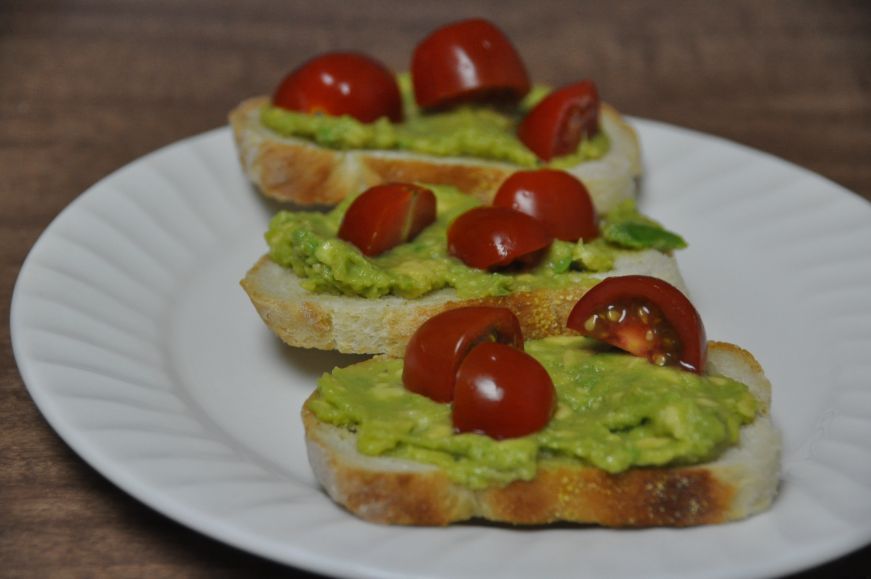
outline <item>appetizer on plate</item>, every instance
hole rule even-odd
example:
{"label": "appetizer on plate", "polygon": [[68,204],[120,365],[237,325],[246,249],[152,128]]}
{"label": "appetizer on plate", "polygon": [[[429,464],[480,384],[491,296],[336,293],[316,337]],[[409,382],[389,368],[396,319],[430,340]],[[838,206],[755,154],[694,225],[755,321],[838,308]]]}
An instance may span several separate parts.
{"label": "appetizer on plate", "polygon": [[378,185],[348,199],[328,213],[284,210],[273,218],[266,236],[271,250],[248,273],[241,283],[265,323],[284,341],[293,346],[337,350],[342,352],[402,355],[408,339],[422,321],[440,311],[466,305],[498,305],[514,310],[528,339],[566,333],[565,320],[575,301],[604,277],[631,273],[657,276],[683,287],[672,251],[685,246],[684,240],[638,212],[630,199],[599,216],[583,184],[568,173],[550,169],[516,172],[503,183],[490,206],[449,186],[396,183]]}
{"label": "appetizer on plate", "polygon": [[316,56],[289,73],[270,96],[259,96],[244,101],[231,112],[230,118],[242,168],[266,196],[303,205],[331,205],[376,183],[410,181],[451,185],[488,203],[501,183],[516,170],[552,167],[568,170],[586,184],[598,209],[607,210],[635,194],[641,165],[637,133],[614,108],[601,102],[595,83],[584,78],[554,90],[532,84],[520,55],[502,31],[486,20],[476,19],[452,23],[429,34],[414,50],[409,74],[396,75],[375,59],[360,53],[329,53]]}
{"label": "appetizer on plate", "polygon": [[472,518],[526,525],[565,521],[623,527],[700,525],[740,519],[768,508],[778,490],[780,437],[769,416],[771,387],[753,356],[735,345],[707,341],[698,313],[679,290],[657,278],[630,276],[607,279],[578,301],[567,322],[577,335],[524,341],[517,318],[504,308],[476,307],[451,310],[424,322],[409,343],[404,358],[377,357],[324,375],[302,409],[310,464],[329,496],[357,516],[372,522],[411,525],[443,525]]}

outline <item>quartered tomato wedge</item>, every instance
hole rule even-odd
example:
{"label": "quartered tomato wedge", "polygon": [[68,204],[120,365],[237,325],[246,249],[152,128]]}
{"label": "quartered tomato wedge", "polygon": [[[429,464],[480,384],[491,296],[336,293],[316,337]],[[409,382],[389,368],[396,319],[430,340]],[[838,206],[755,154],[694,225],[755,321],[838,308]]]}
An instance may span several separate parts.
{"label": "quartered tomato wedge", "polygon": [[523,436],[536,432],[548,424],[555,408],[556,396],[552,380],[545,369],[536,359],[522,351],[502,344],[489,343],[481,345],[471,351],[461,364],[457,372],[452,414],[454,427],[459,432],[477,432],[499,439]]}
{"label": "quartered tomato wedge", "polygon": [[428,397],[438,402],[450,402],[454,397],[454,389],[457,371],[462,361],[472,349],[484,343],[499,343],[522,349],[523,338],[518,319],[511,311],[505,308],[479,306],[458,308],[440,313],[423,323],[411,338],[406,348],[403,372],[403,383],[408,390]]}
{"label": "quartered tomato wedge", "polygon": [[334,52],[315,57],[294,70],[285,78],[274,93],[272,101],[275,106],[305,113],[323,113],[336,116],[349,115],[364,123],[371,122],[385,116],[395,123],[403,120],[401,95],[393,73],[378,61],[362,54],[350,52]]}
{"label": "quartered tomato wedge", "polygon": [[551,234],[558,239],[575,242],[579,239],[589,241],[599,235],[596,213],[589,192],[580,180],[565,171],[549,169],[516,172],[503,182],[494,198],[493,205],[510,208],[532,216],[542,222]]}
{"label": "quartered tomato wedge", "polygon": [[419,44],[414,51],[411,68],[412,82],[417,103],[423,108],[447,106],[463,102],[493,100],[515,102],[527,94],[530,88],[530,83],[526,69],[515,48],[503,32],[487,20],[479,19],[470,19],[447,25],[434,31]]}
{"label": "quartered tomato wedge", "polygon": [[518,127],[517,134],[519,139],[543,161],[549,161],[553,158],[575,152],[583,137],[596,134],[599,130],[599,120],[600,102],[597,89],[593,81],[586,80],[561,88],[549,94],[530,111]]}
{"label": "quartered tomato wedge", "polygon": [[365,191],[351,203],[344,217],[338,232],[338,237],[357,246],[364,255],[375,256],[397,245],[411,240],[436,219],[436,198],[431,190],[415,185],[404,183],[388,183],[375,186]]}
{"label": "quartered tomato wedge", "polygon": [[569,316],[567,326],[587,336],[603,341],[661,366],[673,365],[701,374],[705,365],[707,344],[703,324],[696,309],[681,291],[663,280],[647,276],[632,275],[608,278],[596,285],[577,302]]}
{"label": "quartered tomato wedge", "polygon": [[524,266],[531,265],[552,242],[553,238],[541,222],[530,216],[508,208],[487,206],[474,208],[459,216],[450,226],[447,233],[448,251],[471,267],[482,269],[503,268],[514,265]]}

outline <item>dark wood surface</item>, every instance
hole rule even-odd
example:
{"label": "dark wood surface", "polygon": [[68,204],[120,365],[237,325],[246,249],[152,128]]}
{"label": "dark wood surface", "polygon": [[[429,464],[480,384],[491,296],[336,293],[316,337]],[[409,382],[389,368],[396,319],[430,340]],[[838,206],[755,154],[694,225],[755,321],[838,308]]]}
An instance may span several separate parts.
{"label": "dark wood surface", "polygon": [[[625,112],[712,133],[764,150],[811,169],[871,200],[871,4],[864,2],[561,2],[553,0],[486,2],[474,0],[430,2],[254,1],[0,1],[0,421],[0,577],[202,577],[283,576],[294,571],[213,541],[159,515],[121,492],[78,458],[46,424],[28,396],[11,354],[8,309],[15,279],[26,253],[53,217],[100,177],[156,148],[225,123],[226,111],[246,96],[269,92],[286,69],[327,48],[367,51],[397,70],[407,68],[413,44],[436,25],[462,16],[485,15],[500,24],[516,42],[536,80],[558,84],[582,77],[596,78],[603,96]],[[801,575],[805,577],[871,577],[871,547]]]}

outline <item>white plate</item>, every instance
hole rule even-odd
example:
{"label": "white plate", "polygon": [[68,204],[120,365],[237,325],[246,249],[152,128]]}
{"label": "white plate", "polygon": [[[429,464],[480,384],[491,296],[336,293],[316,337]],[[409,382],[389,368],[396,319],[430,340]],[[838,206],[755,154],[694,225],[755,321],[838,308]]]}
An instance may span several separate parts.
{"label": "white plate", "polygon": [[320,373],[355,358],[286,348],[266,330],[236,282],[266,247],[261,236],[273,208],[252,191],[239,171],[227,128],[174,144],[121,169],[85,192],[50,225],[25,262],[15,289],[11,314],[14,351],[24,380],[44,416],[76,452],[119,487],[159,511],[203,533],[268,558],[323,573],[359,577],[717,577],[779,574],[810,566],[871,542],[871,290],[871,205],[821,177],[761,153],[711,137],[647,121],[638,121],[648,165],[643,208],[686,236],[691,245],[678,257],[711,338],[733,341],[756,352],[775,386],[774,418],[786,435],[782,492],[770,512],[736,524],[685,530],[620,531],[574,527],[524,530],[471,524],[441,529],[387,527],[363,523],[334,506],[317,487],[307,463],[298,411]]}

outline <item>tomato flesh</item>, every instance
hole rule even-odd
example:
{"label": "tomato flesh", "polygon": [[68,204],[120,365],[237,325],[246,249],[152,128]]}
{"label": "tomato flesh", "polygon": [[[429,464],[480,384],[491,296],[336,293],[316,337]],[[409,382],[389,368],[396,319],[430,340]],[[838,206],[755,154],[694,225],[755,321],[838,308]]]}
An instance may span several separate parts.
{"label": "tomato flesh", "polygon": [[400,244],[411,240],[436,219],[436,198],[431,190],[413,184],[399,183],[385,183],[368,189],[353,201],[346,212],[338,232],[338,237],[353,244],[366,256],[375,256]]}
{"label": "tomato flesh", "polygon": [[511,42],[500,29],[485,19],[471,19],[450,24],[436,30],[419,43],[413,54],[411,72],[415,96],[418,105],[425,108],[449,106],[462,102],[490,100],[517,101],[527,94],[530,88],[530,82],[525,66]]}
{"label": "tomato flesh", "polygon": [[520,350],[502,344],[486,343],[472,350],[460,365],[457,374],[452,413],[453,426],[457,432],[478,432],[497,439],[512,438],[527,435],[538,431],[548,424],[555,408],[556,396],[552,380],[543,366],[531,356]]}
{"label": "tomato flesh", "polygon": [[274,93],[272,101],[275,106],[305,113],[323,113],[336,116],[349,115],[364,123],[370,123],[384,116],[394,122],[401,122],[403,118],[402,102],[395,76],[381,63],[365,55],[351,52],[332,52],[313,58],[292,71],[285,77]]}
{"label": "tomato flesh", "polygon": [[500,343],[519,349],[523,349],[523,337],[518,318],[507,308],[480,306],[471,306],[444,311],[424,322],[412,336],[406,348],[402,378],[406,389],[439,402],[449,402],[453,400],[456,374],[461,363],[471,350],[483,343]]}
{"label": "tomato flesh", "polygon": [[568,318],[567,327],[578,331],[582,334],[605,342],[662,366],[677,366],[696,373],[703,372],[706,359],[707,345],[704,327],[696,309],[681,291],[662,280],[648,276],[634,275],[608,278],[596,285],[577,302]]}
{"label": "tomato flesh", "polygon": [[447,237],[449,253],[463,261],[468,266],[480,269],[494,269],[515,266],[525,267],[534,264],[546,248],[552,243],[553,239],[542,223],[526,214],[504,207],[475,207],[461,215],[449,227]]}
{"label": "tomato flesh", "polygon": [[507,207],[529,215],[541,221],[555,238],[573,242],[581,239],[588,241],[598,237],[599,233],[596,213],[589,192],[582,182],[569,173],[560,170],[548,169],[515,172],[502,183],[493,201],[494,206]]}
{"label": "tomato flesh", "polygon": [[518,138],[543,161],[549,161],[553,158],[575,152],[584,137],[596,134],[599,130],[600,101],[596,87],[592,81],[585,80],[557,90],[549,94],[530,111],[519,125],[517,131]]}

